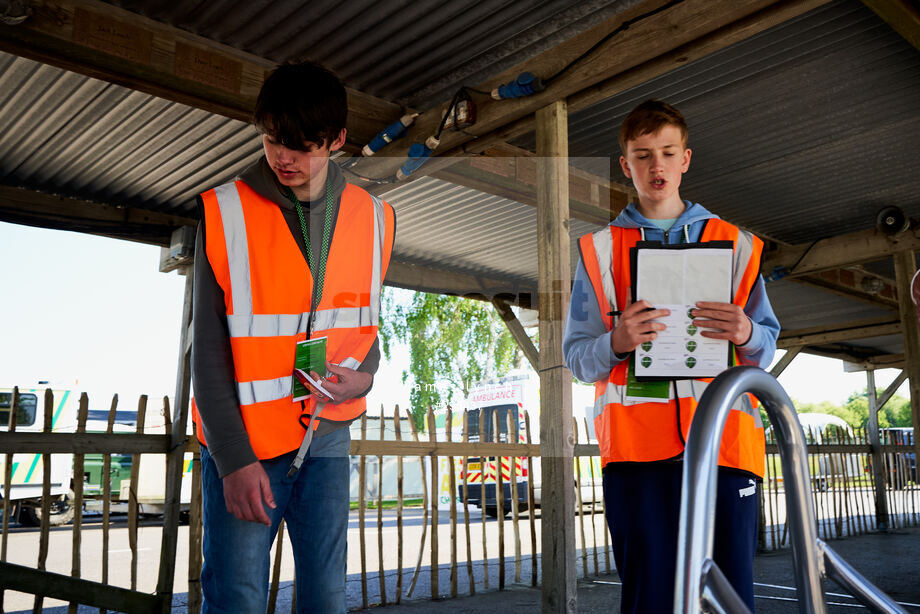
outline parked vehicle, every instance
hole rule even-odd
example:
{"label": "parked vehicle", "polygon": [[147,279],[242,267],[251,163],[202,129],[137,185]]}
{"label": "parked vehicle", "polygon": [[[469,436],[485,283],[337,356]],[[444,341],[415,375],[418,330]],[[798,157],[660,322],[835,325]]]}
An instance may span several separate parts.
{"label": "parked vehicle", "polygon": [[[44,470],[42,454],[19,453],[12,455],[11,467],[12,477],[9,493],[4,492],[3,476],[6,470],[6,454],[0,454],[0,497],[7,497],[14,504],[13,516],[24,524],[35,526],[41,523],[41,505]],[[72,454],[52,454],[50,472],[50,494],[52,498],[49,521],[52,526],[66,524],[73,519]],[[24,433],[42,432],[44,427],[40,409],[43,405],[45,390],[37,388],[20,388],[15,430]],[[75,431],[78,396],[68,390],[54,390],[54,410],[52,414],[52,432],[62,433]],[[11,418],[12,397],[13,389],[0,387],[0,431],[8,431]]]}
{"label": "parked vehicle", "polygon": [[[911,482],[918,483],[916,454],[913,450],[914,440],[914,432],[912,427],[892,427],[880,429],[880,441],[882,445],[892,445],[911,446],[911,450],[903,453],[883,453],[886,479],[888,484],[899,490],[906,488]],[[871,471],[871,457],[868,471]]]}
{"label": "parked vehicle", "polygon": [[[495,416],[499,420],[498,442],[526,442],[524,410],[530,415],[531,443],[539,443],[540,418],[539,381],[537,377],[524,373],[480,382],[472,387],[467,399],[467,437],[470,442],[495,441]],[[529,472],[526,458],[496,457],[469,457],[461,460],[457,490],[458,498],[463,499],[463,476],[467,478],[468,501],[484,510],[487,515],[494,517],[507,515],[515,504],[520,512],[528,508],[528,484],[532,479],[534,487],[534,506],[539,507],[542,497],[542,475],[539,456],[533,459],[533,476]],[[581,478],[581,501],[588,503],[602,498],[600,459],[583,457],[575,461],[576,476]],[[593,421],[590,416],[593,405],[593,387],[573,383],[573,414],[581,432],[587,422],[589,442],[595,443]],[[497,486],[499,471],[501,472],[503,509],[498,511]],[[512,485],[512,461],[515,479]],[[480,422],[483,428],[480,438]]]}
{"label": "parked vehicle", "polygon": [[[68,453],[51,454],[51,504],[49,521],[52,526],[63,525],[72,521],[75,513],[73,506],[73,484],[76,479],[83,479],[84,510],[102,510],[104,454],[85,454],[83,476],[73,476],[73,455]],[[12,516],[25,526],[40,526],[41,513],[43,470],[43,455],[36,453],[19,453],[12,456],[12,477],[9,498],[15,504]],[[160,514],[164,511],[165,488],[165,456],[150,454],[142,457],[139,473],[137,498],[141,514]],[[110,465],[110,511],[127,511],[133,455],[129,454],[112,454]],[[45,388],[20,388],[16,425],[16,432],[42,432],[44,427],[40,412],[45,392]],[[70,390],[52,390],[55,405],[53,413],[52,433],[71,433],[76,431],[79,394]],[[137,414],[133,411],[117,410],[112,431],[119,433],[135,432]],[[12,388],[0,388],[0,431],[9,431]],[[89,409],[86,432],[105,432],[108,424],[108,410]],[[183,510],[187,510],[190,500],[192,454],[186,454],[180,499]],[[145,433],[163,432],[164,426],[156,416],[148,414]],[[0,452],[0,497],[8,496],[2,489],[6,455]]]}

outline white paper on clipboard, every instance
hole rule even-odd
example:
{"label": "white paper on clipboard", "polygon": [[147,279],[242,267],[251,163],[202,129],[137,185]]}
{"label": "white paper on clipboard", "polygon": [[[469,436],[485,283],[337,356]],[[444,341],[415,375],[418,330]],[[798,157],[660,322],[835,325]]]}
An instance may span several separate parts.
{"label": "white paper on clipboard", "polygon": [[670,310],[670,316],[656,320],[668,326],[654,341],[641,344],[635,352],[635,377],[713,377],[727,369],[730,345],[728,341],[711,339],[701,336],[690,313],[698,301],[731,302],[733,251],[730,247],[687,246],[683,249],[644,247],[636,250],[636,300],[646,300],[656,307]]}

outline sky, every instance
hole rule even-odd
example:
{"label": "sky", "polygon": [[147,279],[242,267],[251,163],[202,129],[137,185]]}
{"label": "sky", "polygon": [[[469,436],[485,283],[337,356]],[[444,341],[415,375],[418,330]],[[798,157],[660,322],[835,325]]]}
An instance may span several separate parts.
{"label": "sky", "polygon": [[[91,408],[108,408],[113,394],[119,393],[119,407],[134,408],[139,394],[147,394],[151,399],[174,395],[179,346],[180,324],[185,278],[174,273],[159,273],[159,247],[71,232],[32,228],[0,222],[0,387],[30,387],[45,379],[57,387],[89,392]],[[850,394],[866,387],[865,373],[845,373],[841,361],[800,354],[778,379],[792,399],[805,403],[831,402],[842,405]],[[397,345],[391,359],[382,361],[368,405],[373,414],[382,404],[389,414],[395,404],[407,408],[411,384],[402,384],[402,372],[409,365],[406,348]],[[895,369],[876,371],[877,386],[886,387],[899,373]],[[909,395],[906,382],[898,391],[904,398]]]}

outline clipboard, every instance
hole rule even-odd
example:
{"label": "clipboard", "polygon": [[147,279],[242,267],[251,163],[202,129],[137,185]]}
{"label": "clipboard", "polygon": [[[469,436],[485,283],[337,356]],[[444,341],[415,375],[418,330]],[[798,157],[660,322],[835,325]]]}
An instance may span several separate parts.
{"label": "clipboard", "polygon": [[716,241],[669,245],[654,241],[640,241],[630,250],[631,294],[633,301],[645,299],[657,307],[670,309],[671,315],[659,320],[669,327],[653,341],[645,342],[636,348],[631,359],[636,382],[714,377],[732,365],[733,347],[729,341],[709,339],[701,336],[698,328],[692,324],[693,318],[690,314],[697,301],[732,302],[733,245],[732,241]]}

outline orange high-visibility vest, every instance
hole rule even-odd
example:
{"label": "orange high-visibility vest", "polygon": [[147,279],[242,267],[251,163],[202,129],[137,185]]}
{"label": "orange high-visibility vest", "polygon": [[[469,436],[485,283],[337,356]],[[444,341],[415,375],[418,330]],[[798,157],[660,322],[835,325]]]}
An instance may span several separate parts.
{"label": "orange high-visibility vest", "polygon": [[[223,288],[238,396],[243,419],[255,455],[263,460],[298,449],[304,437],[301,402],[292,402],[292,380],[296,343],[306,338],[313,287],[312,273],[278,205],[256,193],[239,179],[202,194],[206,227],[206,254],[219,286]],[[393,246],[395,217],[392,206],[349,183],[343,191],[326,265],[324,288],[315,316],[313,338],[327,337],[327,360],[355,370],[362,363],[377,337],[381,291]],[[337,403],[329,403],[315,421],[351,422],[366,411],[364,397]],[[315,410],[315,401],[310,397],[305,413],[310,416]],[[201,425],[196,410],[193,419]],[[197,435],[205,443],[200,427]]]}
{"label": "orange high-visibility vest", "polygon": [[[682,454],[692,418],[699,400],[711,379],[675,380],[669,387],[669,400],[660,402],[635,402],[627,399],[626,390],[629,362],[629,358],[616,365],[607,379],[595,383],[594,423],[603,465],[613,462],[650,462],[676,458]],[[603,321],[608,331],[614,328],[613,317],[607,312],[625,307],[627,293],[631,285],[630,250],[640,239],[640,230],[609,226],[603,230],[581,237],[579,244],[582,258],[597,299]],[[763,424],[754,398],[746,393],[735,402],[725,425],[719,456],[719,465],[743,470],[762,477],[764,473],[765,443]],[[763,243],[760,239],[720,219],[712,218],[706,222],[700,241],[731,240],[734,245],[732,290],[734,304],[744,307],[758,276]]]}

